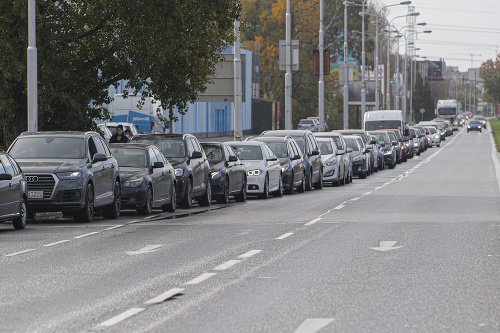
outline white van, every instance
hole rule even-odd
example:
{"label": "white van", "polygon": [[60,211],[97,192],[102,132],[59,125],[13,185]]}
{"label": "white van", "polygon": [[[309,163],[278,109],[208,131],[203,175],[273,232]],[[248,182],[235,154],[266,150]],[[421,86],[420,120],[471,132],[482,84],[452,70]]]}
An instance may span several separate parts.
{"label": "white van", "polygon": [[405,123],[403,117],[402,111],[398,110],[379,110],[375,111],[369,111],[364,113],[363,128],[366,131],[371,131],[389,129],[399,129],[402,135],[405,135]]}

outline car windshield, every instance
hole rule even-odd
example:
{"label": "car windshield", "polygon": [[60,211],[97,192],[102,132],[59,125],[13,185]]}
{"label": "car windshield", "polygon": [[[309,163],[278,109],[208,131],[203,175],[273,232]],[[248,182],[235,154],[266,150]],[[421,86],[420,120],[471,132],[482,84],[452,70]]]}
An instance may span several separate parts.
{"label": "car windshield", "polygon": [[277,158],[284,158],[288,157],[288,153],[286,145],[284,142],[267,142],[267,144],[271,149]]}
{"label": "car windshield", "polygon": [[146,168],[147,166],[146,152],[142,149],[126,148],[112,148],[112,153],[118,163],[119,167],[129,167]]}
{"label": "car windshield", "polygon": [[356,139],[352,138],[345,138],[346,143],[348,147],[352,149],[354,151],[359,151],[360,149],[359,145],[358,144]]}
{"label": "car windshield", "polygon": [[387,133],[392,141],[398,141],[396,135],[395,136],[394,132],[389,132]]}
{"label": "car windshield", "polygon": [[475,119],[476,120],[485,120],[485,117],[480,116],[476,116]]}
{"label": "car windshield", "polygon": [[469,124],[479,124],[482,123],[478,120],[471,120],[470,119]]}
{"label": "car windshield", "polygon": [[207,157],[210,163],[218,163],[222,161],[223,159],[222,147],[219,145],[209,145],[203,144],[202,146]]}
{"label": "car windshield", "polygon": [[436,128],[432,127],[429,127],[427,128],[431,134],[433,134],[437,132]]}
{"label": "car windshield", "polygon": [[156,138],[135,136],[133,142],[136,143],[143,143],[147,144],[154,145],[161,151],[166,158],[182,158],[186,157],[187,153],[186,154],[185,144],[182,138]]}
{"label": "car windshield", "polygon": [[456,110],[456,108],[452,107],[441,107],[439,108],[438,109],[438,114],[443,115],[453,115],[457,113]]}
{"label": "car windshield", "polygon": [[241,145],[243,146],[232,146],[240,160],[262,160],[263,158],[262,151],[260,146],[252,146],[244,145],[246,146]]}
{"label": "car windshield", "polygon": [[293,136],[293,138],[296,142],[301,150],[301,151],[304,155],[304,138],[301,136]]}
{"label": "car windshield", "polygon": [[382,133],[373,133],[372,135],[376,137],[377,137],[377,138],[380,144],[381,143],[388,144],[389,142],[388,143],[388,138],[386,134]]}
{"label": "car windshield", "polygon": [[43,158],[52,159],[52,158],[57,159],[61,158],[70,159],[83,159],[85,155],[84,152],[84,138],[56,137],[52,136],[50,137],[34,136],[32,137],[20,137],[15,143],[9,152],[11,156],[17,159]]}
{"label": "car windshield", "polygon": [[334,147],[333,147],[331,142],[329,139],[321,138],[317,138],[318,143],[320,148],[321,154],[322,155],[329,155],[334,153]]}
{"label": "car windshield", "polygon": [[365,124],[365,129],[366,131],[370,131],[388,129],[401,129],[401,121],[397,120],[390,120],[382,121],[379,120],[375,121],[366,121]]}

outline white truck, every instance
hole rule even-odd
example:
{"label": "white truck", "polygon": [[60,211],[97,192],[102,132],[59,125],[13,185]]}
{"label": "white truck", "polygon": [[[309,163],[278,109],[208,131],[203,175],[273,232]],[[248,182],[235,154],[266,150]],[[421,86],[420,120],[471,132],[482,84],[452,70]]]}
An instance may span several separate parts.
{"label": "white truck", "polygon": [[437,103],[436,114],[438,118],[442,118],[448,120],[453,124],[453,123],[455,119],[458,114],[458,104],[457,100],[452,99],[454,100],[438,100]]}
{"label": "white truck", "polygon": [[378,110],[372,111],[365,112],[363,123],[363,129],[366,131],[371,131],[389,129],[396,129],[400,130],[401,134],[406,136],[405,129],[405,124],[402,111],[400,110]]}

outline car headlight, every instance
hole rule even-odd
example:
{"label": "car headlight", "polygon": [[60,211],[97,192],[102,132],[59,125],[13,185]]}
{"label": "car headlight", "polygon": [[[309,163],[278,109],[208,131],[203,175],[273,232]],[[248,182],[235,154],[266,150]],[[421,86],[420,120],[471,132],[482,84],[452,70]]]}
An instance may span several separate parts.
{"label": "car headlight", "polygon": [[478,126],[479,129],[481,129],[481,126]]}
{"label": "car headlight", "polygon": [[384,150],[384,155],[390,155],[392,152],[389,150],[385,151]]}
{"label": "car headlight", "polygon": [[68,172],[58,173],[57,175],[59,179],[64,180],[68,180],[81,179],[82,177],[82,173],[79,171],[75,171],[77,172]]}
{"label": "car headlight", "polygon": [[353,162],[361,161],[363,158],[362,156],[358,156],[353,158]]}
{"label": "car headlight", "polygon": [[337,164],[337,160],[335,159],[324,163],[324,166],[335,166]]}
{"label": "car headlight", "polygon": [[138,178],[140,179],[134,179],[126,181],[123,183],[123,187],[139,187],[143,180],[143,178]]}
{"label": "car headlight", "polygon": [[222,173],[218,171],[216,172],[212,172],[211,174],[211,178],[213,179],[217,179],[221,177]]}
{"label": "car headlight", "polygon": [[255,170],[251,170],[247,171],[247,175],[250,176],[259,176],[262,172],[262,170],[256,169]]}
{"label": "car headlight", "polygon": [[467,127],[470,128],[470,125]]}
{"label": "car headlight", "polygon": [[418,143],[415,143],[412,145],[417,146],[418,146]]}
{"label": "car headlight", "polygon": [[173,170],[175,171],[175,174],[176,178],[178,176],[182,176],[183,174],[183,169],[179,169],[181,168]]}

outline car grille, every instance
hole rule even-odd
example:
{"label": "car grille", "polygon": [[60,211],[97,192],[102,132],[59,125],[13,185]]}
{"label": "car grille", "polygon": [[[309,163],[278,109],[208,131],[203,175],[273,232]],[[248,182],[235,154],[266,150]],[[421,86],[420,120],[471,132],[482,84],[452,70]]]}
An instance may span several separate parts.
{"label": "car grille", "polygon": [[43,199],[49,199],[52,195],[54,189],[55,183],[55,178],[51,175],[47,175],[27,174],[26,176],[28,191],[43,191]]}

